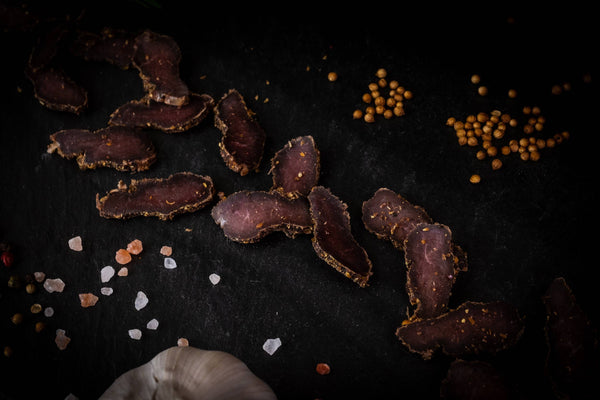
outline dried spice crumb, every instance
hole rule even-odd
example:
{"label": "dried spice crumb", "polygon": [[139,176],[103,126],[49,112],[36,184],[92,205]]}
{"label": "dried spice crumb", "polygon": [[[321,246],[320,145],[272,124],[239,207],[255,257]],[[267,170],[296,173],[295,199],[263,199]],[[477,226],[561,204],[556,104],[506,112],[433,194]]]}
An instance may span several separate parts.
{"label": "dried spice crumb", "polygon": [[55,343],[57,346],[59,350],[65,350],[67,347],[71,340],[67,335],[66,337],[66,331],[62,329],[57,329],[56,332]]}
{"label": "dried spice crumb", "polygon": [[71,250],[76,251],[82,251],[83,249],[82,243],[82,239],[80,236],[76,236],[68,240],[68,245]]}
{"label": "dried spice crumb", "polygon": [[34,303],[30,308],[30,312],[33,314],[37,314],[41,312],[42,310],[42,306],[38,303]]}
{"label": "dried spice crumb", "polygon": [[118,249],[115,254],[115,258],[116,262],[122,265],[131,262],[132,258],[130,253],[125,249]]}
{"label": "dried spice crumb", "polygon": [[135,239],[128,244],[126,249],[128,253],[135,255],[139,255],[143,250],[143,243],[139,239]]}
{"label": "dried spice crumb", "polygon": [[165,246],[167,245],[163,246],[162,246],[160,250],[160,254],[166,256],[171,256],[172,254],[172,248],[169,246]]}
{"label": "dried spice crumb", "polygon": [[326,375],[330,373],[332,371],[327,363],[318,363],[316,366],[316,372],[321,375]]}
{"label": "dried spice crumb", "polygon": [[95,295],[91,293],[80,293],[79,296],[80,302],[82,307],[85,308],[93,306],[96,304],[99,298]]}

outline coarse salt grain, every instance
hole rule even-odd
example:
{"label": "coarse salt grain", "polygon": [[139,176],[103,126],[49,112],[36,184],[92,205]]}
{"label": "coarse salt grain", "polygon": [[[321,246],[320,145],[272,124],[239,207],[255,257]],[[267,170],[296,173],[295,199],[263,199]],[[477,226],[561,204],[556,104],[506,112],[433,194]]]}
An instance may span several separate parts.
{"label": "coarse salt grain", "polygon": [[66,331],[62,329],[57,329],[56,332],[55,342],[59,350],[65,350],[67,346],[70,343],[71,339],[65,335]]}
{"label": "coarse salt grain", "polygon": [[80,293],[79,296],[81,306],[85,308],[93,306],[96,304],[99,298],[93,294],[91,293]]}
{"label": "coarse salt grain", "polygon": [[44,272],[34,272],[34,278],[36,281],[36,282],[40,283],[44,281],[45,277],[46,276]]}
{"label": "coarse salt grain", "polygon": [[53,316],[54,314],[54,309],[51,307],[46,307],[44,310],[44,316],[49,318]]}
{"label": "coarse salt grain", "polygon": [[143,250],[143,246],[142,242],[138,239],[135,239],[128,244],[126,250],[131,254],[137,255],[141,253]]}
{"label": "coarse salt grain", "polygon": [[138,291],[134,304],[136,309],[138,311],[142,309],[147,305],[149,301],[145,293],[141,291]]}
{"label": "coarse salt grain", "polygon": [[61,292],[64,290],[65,284],[60,278],[55,278],[57,279],[46,279],[43,284],[43,287],[50,293],[57,292]]}
{"label": "coarse salt grain", "polygon": [[83,250],[82,243],[82,239],[80,236],[76,236],[68,240],[68,245],[71,250],[76,251],[81,251]]}
{"label": "coarse salt grain", "polygon": [[177,346],[181,347],[185,347],[189,346],[189,342],[188,339],[184,338],[179,338],[177,341]]}
{"label": "coarse salt grain", "polygon": [[269,355],[273,355],[278,349],[281,345],[282,343],[280,339],[281,338],[276,338],[272,339],[267,339],[263,345],[263,350],[269,354]]}
{"label": "coarse salt grain", "polygon": [[117,273],[117,275],[122,277],[127,276],[128,276],[128,268],[126,267],[121,267]]}
{"label": "coarse salt grain", "polygon": [[127,250],[123,249],[120,249],[116,251],[115,256],[115,260],[121,265],[129,263],[132,259],[131,255]]}
{"label": "coarse salt grain", "polygon": [[158,328],[159,324],[158,320],[157,320],[154,318],[147,323],[146,328],[151,330],[155,330]]}
{"label": "coarse salt grain", "polygon": [[172,248],[169,246],[162,246],[160,250],[160,254],[166,256],[171,256],[172,254]]}
{"label": "coarse salt grain", "polygon": [[142,332],[139,329],[135,328],[136,329],[132,329],[128,330],[128,334],[130,337],[131,338],[135,340],[140,340],[142,336]]}
{"label": "coarse salt grain", "polygon": [[109,287],[102,287],[100,290],[101,294],[105,295],[106,296],[111,296],[109,295],[113,294],[113,288]]}
{"label": "coarse salt grain", "polygon": [[167,269],[173,269],[177,268],[177,264],[175,260],[173,258],[169,257],[165,257],[164,262],[164,267]]}
{"label": "coarse salt grain", "polygon": [[101,282],[104,283],[108,282],[114,275],[115,273],[115,269],[111,266],[106,266],[101,269],[100,273],[101,277]]}
{"label": "coarse salt grain", "polygon": [[215,285],[219,283],[221,278],[218,274],[214,273],[213,273],[209,275],[209,279],[212,284]]}

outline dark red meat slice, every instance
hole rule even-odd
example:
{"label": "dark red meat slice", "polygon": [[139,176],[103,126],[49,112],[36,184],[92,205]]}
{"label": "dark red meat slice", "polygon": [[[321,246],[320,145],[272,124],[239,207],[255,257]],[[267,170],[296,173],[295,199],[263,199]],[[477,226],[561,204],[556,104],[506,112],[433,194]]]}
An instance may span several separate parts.
{"label": "dark red meat slice", "polygon": [[158,129],[168,133],[185,131],[197,125],[207,117],[208,113],[212,111],[214,104],[213,98],[205,94],[192,94],[188,103],[181,106],[171,106],[164,103],[156,102],[148,98],[131,101],[121,106],[110,115],[109,125],[119,126],[138,127],[142,128],[146,127]]}
{"label": "dark red meat slice", "polygon": [[380,188],[375,193],[372,198],[364,202],[362,206],[362,220],[366,229],[381,239],[390,240],[396,248],[403,250],[406,237],[418,223],[431,223],[433,222],[422,207],[412,204],[399,194],[387,188]]}
{"label": "dark red meat slice", "polygon": [[80,129],[71,129],[59,131],[50,135],[51,143],[48,148],[48,152],[56,152],[61,156],[68,159],[76,158],[78,164],[81,169],[93,169],[97,167],[111,167],[121,171],[138,171],[147,170],[156,159],[156,152],[153,144],[147,134],[136,129],[119,127],[109,127],[95,131]]}
{"label": "dark red meat slice", "polygon": [[134,64],[138,69],[143,82],[144,87],[151,99],[158,102],[163,102],[170,105],[179,106],[186,104],[188,102],[190,93],[188,87],[179,76],[179,65],[181,58],[181,53],[178,45],[172,37],[165,35],[161,35],[151,31],[147,30],[137,36],[134,43],[134,55],[133,60]]}
{"label": "dark red meat slice", "polygon": [[320,258],[360,286],[365,287],[369,278],[372,274],[371,270],[372,264],[366,252],[358,243],[352,235],[349,215],[347,211],[347,205],[331,193],[329,189],[322,186],[315,186],[308,195],[310,206],[311,217],[314,225],[312,243],[315,251]]}
{"label": "dark red meat slice", "polygon": [[440,395],[442,399],[451,400],[478,400],[482,399],[491,400],[509,400],[517,398],[513,390],[505,379],[495,367],[486,362],[478,360],[469,361],[463,360],[454,360],[450,365],[447,375],[441,384]]}
{"label": "dark red meat slice", "polygon": [[134,44],[135,36],[127,31],[109,28],[105,28],[98,34],[92,32],[84,31],[80,32],[71,47],[71,51],[78,56],[88,61],[98,61],[107,62],[117,66],[122,69],[128,69],[132,63],[134,51]]}
{"label": "dark red meat slice", "polygon": [[228,196],[213,207],[211,214],[214,220],[222,229],[226,237],[239,243],[255,243],[268,234],[275,231],[283,231],[289,238],[301,233],[312,233],[312,224],[306,199],[300,198],[291,200],[283,197],[274,192],[254,191],[239,191]]}
{"label": "dark red meat slice", "polygon": [[524,324],[515,307],[505,302],[498,301],[489,303],[475,302],[465,302],[456,309],[434,318],[414,321],[403,325],[397,329],[396,335],[409,350],[420,355],[425,359],[430,359],[437,350],[441,348],[444,353],[451,356],[458,357],[483,353],[494,354],[510,347],[518,341],[524,329]]}
{"label": "dark red meat slice", "polygon": [[65,111],[79,114],[88,106],[87,91],[77,84],[64,73],[61,70],[48,67],[35,70],[30,70],[26,71],[26,75],[32,83],[34,91],[34,95],[43,106],[56,111]]}
{"label": "dark red meat slice", "polygon": [[125,219],[141,216],[146,217],[157,217],[162,220],[170,220],[177,214],[194,212],[204,207],[214,198],[214,186],[212,180],[209,176],[203,176],[187,172],[180,172],[163,179],[153,179],[131,180],[129,187],[120,182],[118,188],[111,191],[101,198],[96,194],[96,206],[101,216],[106,218]]}
{"label": "dark red meat slice", "polygon": [[600,366],[597,337],[597,332],[592,326],[589,319],[577,303],[576,299],[564,278],[558,277],[550,284],[543,298],[547,313],[546,332],[546,338],[549,350],[546,365],[546,370],[551,380],[553,387],[559,398],[587,398],[593,393],[598,393],[597,386],[597,380],[600,375]]}
{"label": "dark red meat slice", "polygon": [[269,172],[273,177],[273,190],[289,198],[295,198],[299,196],[307,196],[312,188],[317,184],[320,172],[320,154],[315,144],[313,137],[308,135],[295,138],[290,141],[280,150],[275,155],[271,161],[271,168]]}
{"label": "dark red meat slice", "polygon": [[243,176],[258,168],[263,155],[264,147],[266,136],[265,132],[255,119],[253,114],[247,107],[244,99],[240,93],[234,89],[230,89],[220,100],[215,108],[215,125],[222,133],[222,138],[219,144],[220,153],[226,164],[229,168]]}
{"label": "dark red meat slice", "polygon": [[455,254],[455,247],[452,240],[452,233],[447,226],[437,223],[420,223],[409,233],[405,241],[405,260],[407,268],[407,279],[406,286],[410,302],[416,308],[411,319],[418,318],[422,319],[435,317],[446,311],[452,288],[461,265],[459,261],[463,253]]}
{"label": "dark red meat slice", "polygon": [[61,43],[68,32],[67,28],[60,24],[50,28],[43,34],[39,36],[37,43],[32,50],[29,57],[27,70],[34,71],[49,67],[52,63],[60,49]]}

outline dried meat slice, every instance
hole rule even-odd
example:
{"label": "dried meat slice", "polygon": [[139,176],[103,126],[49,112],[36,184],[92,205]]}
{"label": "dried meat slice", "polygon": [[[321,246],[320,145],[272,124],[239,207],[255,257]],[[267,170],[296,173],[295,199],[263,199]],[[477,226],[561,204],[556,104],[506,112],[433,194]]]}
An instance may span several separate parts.
{"label": "dried meat slice", "polygon": [[314,225],[312,243],[315,251],[320,258],[341,273],[362,287],[366,286],[371,274],[372,265],[367,253],[358,243],[352,235],[349,215],[347,211],[347,206],[328,189],[322,186],[315,186],[308,195],[311,216]]}
{"label": "dried meat slice", "polygon": [[214,198],[214,186],[212,180],[209,176],[203,176],[188,172],[179,172],[165,179],[159,178],[149,178],[138,180],[132,180],[128,186],[119,181],[119,188],[109,191],[102,199],[96,194],[96,207],[103,218],[126,219],[140,216],[147,217],[157,217],[161,220],[169,220],[178,214],[194,212],[206,206]]}
{"label": "dried meat slice", "polygon": [[422,207],[412,204],[402,196],[387,188],[380,188],[374,193],[373,197],[363,203],[362,208],[362,220],[365,227],[368,231],[376,235],[379,239],[390,240],[396,248],[403,250],[406,237],[418,223],[432,223],[433,221]]}
{"label": "dried meat slice", "polygon": [[211,96],[204,94],[192,94],[188,103],[181,106],[171,106],[164,103],[156,102],[147,97],[140,100],[133,100],[121,106],[110,115],[109,125],[117,126],[138,127],[143,128],[147,127],[161,130],[168,133],[185,131],[197,125],[205,119],[209,112],[211,112],[214,106],[214,101]]}
{"label": "dried meat slice", "polygon": [[292,139],[281,149],[274,156],[271,161],[271,168],[269,172],[273,177],[273,190],[289,198],[295,198],[301,196],[307,196],[313,187],[317,185],[319,179],[320,169],[320,153],[316,146],[312,136],[307,135]]}
{"label": "dried meat slice", "polygon": [[462,264],[458,261],[463,257],[463,253],[455,254],[455,247],[453,243],[451,230],[445,225],[437,223],[420,223],[409,233],[405,241],[405,260],[407,268],[407,279],[406,286],[410,303],[416,307],[410,319],[424,319],[436,317],[446,311],[452,288]]}
{"label": "dried meat slice", "polygon": [[116,66],[122,69],[127,69],[132,65],[133,59],[135,35],[123,30],[106,27],[99,34],[87,31],[80,31],[71,46],[71,52],[87,61],[96,61],[107,62]]}
{"label": "dried meat slice", "polygon": [[240,243],[255,243],[271,232],[281,231],[289,237],[294,237],[300,233],[308,234],[312,232],[312,225],[307,200],[303,198],[293,199],[287,199],[274,192],[254,191],[241,191],[232,194],[223,199],[213,207],[211,214],[216,224],[220,226],[227,238]]}
{"label": "dried meat slice", "polygon": [[600,365],[596,330],[592,326],[590,321],[577,302],[575,296],[563,277],[558,277],[552,281],[542,299],[545,305],[547,313],[547,319],[545,329],[548,352],[546,363],[546,371],[559,398],[586,398],[592,393],[597,393],[597,381],[600,371]]}
{"label": "dried meat slice", "polygon": [[156,154],[155,147],[146,133],[136,129],[120,127],[108,127],[95,131],[91,131],[83,129],[72,129],[62,130],[50,135],[51,143],[48,147],[48,153],[57,152],[61,157],[69,159],[76,158],[80,169],[94,169],[98,167],[110,167],[120,171],[129,171],[133,172],[147,170],[156,160]]}
{"label": "dried meat slice", "polygon": [[219,144],[220,154],[229,168],[243,176],[257,169],[262,159],[266,137],[266,133],[255,119],[252,111],[248,109],[243,97],[236,89],[231,89],[221,98],[215,108],[215,125],[222,133],[222,138]]}
{"label": "dried meat slice", "polygon": [[508,400],[518,398],[504,376],[490,363],[478,360],[464,360],[458,359],[451,363],[446,376],[440,386],[440,394],[441,398],[450,400],[457,399],[464,399]]}
{"label": "dried meat slice", "polygon": [[80,86],[71,79],[61,70],[48,67],[35,70],[27,70],[26,75],[33,85],[34,93],[35,98],[44,106],[52,110],[59,111],[64,111],[79,114],[87,108],[88,100],[87,91]]}
{"label": "dried meat slice", "polygon": [[509,348],[515,344],[520,338],[524,329],[524,323],[515,307],[505,302],[499,301],[486,303],[469,301],[462,304],[457,308],[434,318],[414,321],[403,325],[396,330],[396,335],[407,348],[412,352],[420,354],[425,359],[430,359],[438,349],[450,356],[459,357],[470,355],[477,355],[481,353],[493,354]]}
{"label": "dried meat slice", "polygon": [[148,94],[154,101],[163,102],[170,105],[179,106],[186,104],[189,99],[189,88],[181,78],[179,74],[179,65],[181,58],[181,54],[179,46],[173,38],[169,36],[156,33],[149,30],[145,30],[135,38],[133,62],[135,67],[139,70],[139,74],[142,79],[144,87]]}

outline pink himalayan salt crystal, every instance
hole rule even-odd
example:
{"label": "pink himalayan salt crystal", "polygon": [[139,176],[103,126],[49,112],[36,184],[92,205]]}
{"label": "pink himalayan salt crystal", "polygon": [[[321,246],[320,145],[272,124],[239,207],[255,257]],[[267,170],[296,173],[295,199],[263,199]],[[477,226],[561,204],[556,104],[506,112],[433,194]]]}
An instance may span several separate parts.
{"label": "pink himalayan salt crystal", "polygon": [[65,284],[60,278],[55,278],[57,279],[46,279],[43,284],[43,287],[50,293],[57,292],[61,292],[64,290]]}
{"label": "pink himalayan salt crystal", "polygon": [[179,338],[177,341],[177,346],[181,347],[185,347],[189,346],[189,342],[188,339],[184,338]]}
{"label": "pink himalayan salt crystal", "polygon": [[167,257],[172,255],[172,249],[170,246],[166,246],[166,245],[161,247],[160,252],[161,255],[167,256]]}
{"label": "pink himalayan salt crystal", "polygon": [[128,268],[126,267],[121,267],[117,273],[117,275],[122,277],[127,276],[128,276]]}
{"label": "pink himalayan salt crystal", "polygon": [[120,249],[116,251],[115,256],[115,260],[121,265],[129,263],[132,259],[131,255],[127,250],[123,249]]}
{"label": "pink himalayan salt crystal", "polygon": [[87,308],[87,307],[94,306],[97,302],[99,298],[93,294],[91,293],[80,293],[79,296],[80,302],[82,307]]}
{"label": "pink himalayan salt crystal", "polygon": [[80,236],[76,236],[68,240],[68,245],[71,250],[76,251],[82,251],[83,249],[82,244],[82,240]]}
{"label": "pink himalayan salt crystal", "polygon": [[126,249],[130,254],[137,255],[141,253],[143,249],[143,245],[141,241],[138,239],[134,240],[128,244]]}
{"label": "pink himalayan salt crystal", "polygon": [[36,281],[36,282],[40,283],[44,281],[45,277],[46,276],[44,272],[34,272],[34,278]]}
{"label": "pink himalayan salt crystal", "polygon": [[65,330],[61,329],[57,329],[56,332],[55,342],[59,350],[65,350],[68,344],[70,343],[71,339],[65,335]]}

